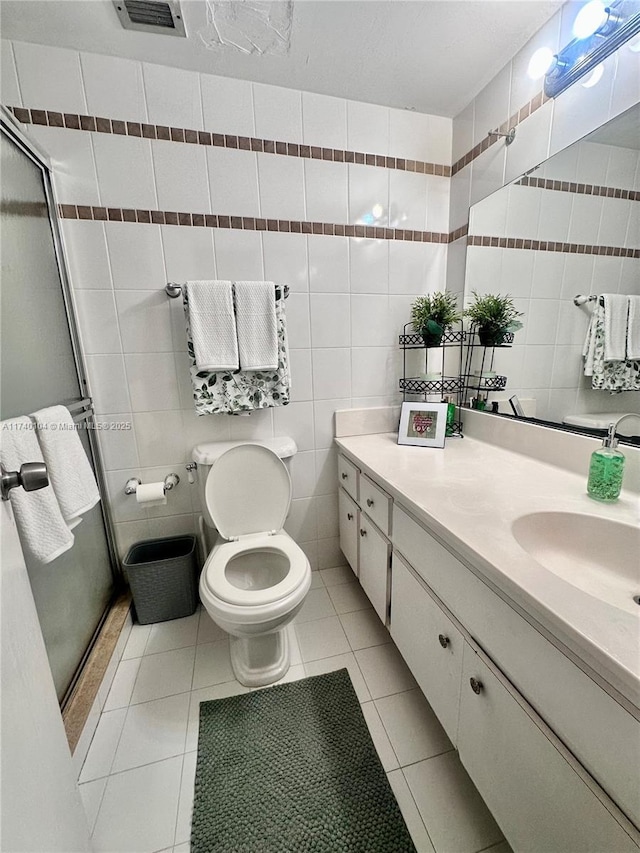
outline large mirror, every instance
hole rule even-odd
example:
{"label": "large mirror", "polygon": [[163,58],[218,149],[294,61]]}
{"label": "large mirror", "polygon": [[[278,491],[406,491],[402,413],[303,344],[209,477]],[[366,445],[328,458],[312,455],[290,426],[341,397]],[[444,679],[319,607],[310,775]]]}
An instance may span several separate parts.
{"label": "large mirror", "polygon": [[[624,359],[603,372],[602,360],[596,359],[595,375],[585,375],[593,372],[593,346],[586,360],[583,351],[593,312],[602,304],[602,294],[640,295],[640,104],[471,207],[464,298],[467,306],[474,294],[511,294],[524,326],[516,332],[513,346],[496,348],[491,370],[508,377],[506,390],[489,394],[487,405],[505,414],[512,411],[508,398],[517,394],[526,415],[540,421],[589,431],[605,427],[616,413],[640,412],[640,363],[629,360],[625,342],[611,342],[614,356],[622,351]],[[640,435],[640,422],[632,422],[624,434]],[[635,325],[636,348],[640,347],[640,315]],[[620,320],[614,320],[612,337],[621,335]]]}

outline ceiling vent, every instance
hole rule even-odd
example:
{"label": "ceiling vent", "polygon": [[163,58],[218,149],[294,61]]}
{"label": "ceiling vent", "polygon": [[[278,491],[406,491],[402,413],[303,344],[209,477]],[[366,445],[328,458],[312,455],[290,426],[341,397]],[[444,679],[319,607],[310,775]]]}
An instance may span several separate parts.
{"label": "ceiling vent", "polygon": [[112,0],[123,28],[131,30],[186,37],[186,33],[181,9],[178,0]]}

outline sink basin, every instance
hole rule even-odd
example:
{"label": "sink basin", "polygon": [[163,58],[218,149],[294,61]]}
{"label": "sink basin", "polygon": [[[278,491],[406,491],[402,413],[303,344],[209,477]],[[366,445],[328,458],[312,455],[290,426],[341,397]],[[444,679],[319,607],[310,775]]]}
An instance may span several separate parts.
{"label": "sink basin", "polygon": [[640,614],[640,607],[633,598],[640,594],[640,528],[633,525],[591,515],[567,512],[536,512],[519,517],[512,523],[512,532],[519,545],[526,551],[544,568],[581,590],[620,609]]}

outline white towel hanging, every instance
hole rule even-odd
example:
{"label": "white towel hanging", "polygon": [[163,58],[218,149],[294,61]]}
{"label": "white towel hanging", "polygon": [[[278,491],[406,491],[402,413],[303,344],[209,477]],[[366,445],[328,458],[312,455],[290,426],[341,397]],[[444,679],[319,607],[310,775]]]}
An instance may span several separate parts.
{"label": "white towel hanging", "polygon": [[[11,504],[20,534],[21,543],[25,553],[40,563],[48,564],[73,546],[74,538],[62,515],[58,501],[51,485],[28,493],[22,488],[12,489],[10,495]],[[4,468],[8,471],[17,471],[23,463],[44,461],[33,423],[30,418],[24,416],[2,422],[2,443],[0,454]]]}
{"label": "white towel hanging", "polygon": [[77,432],[77,428],[67,408],[61,405],[39,410],[32,415],[37,427],[37,436],[49,474],[50,480],[64,519],[71,528],[77,526],[82,515],[92,508],[99,501],[100,497],[94,474]]}
{"label": "white towel hanging", "polygon": [[274,282],[250,281],[239,281],[235,283],[236,319],[240,366],[242,370],[275,370],[278,366],[278,344],[276,314],[275,286]]}
{"label": "white towel hanging", "polygon": [[626,356],[629,361],[636,360],[640,360],[640,295],[634,295],[628,297],[629,306],[628,313],[626,343]]}
{"label": "white towel hanging", "polygon": [[188,290],[188,298],[185,302],[189,312],[190,328],[196,365],[199,371],[237,370],[239,365],[236,323],[233,302],[232,285],[230,281],[188,281],[182,295]]}
{"label": "white towel hanging", "polygon": [[624,361],[626,356],[626,345],[628,310],[629,303],[627,295],[611,294],[603,294],[604,310],[604,358],[605,362],[614,361]]}

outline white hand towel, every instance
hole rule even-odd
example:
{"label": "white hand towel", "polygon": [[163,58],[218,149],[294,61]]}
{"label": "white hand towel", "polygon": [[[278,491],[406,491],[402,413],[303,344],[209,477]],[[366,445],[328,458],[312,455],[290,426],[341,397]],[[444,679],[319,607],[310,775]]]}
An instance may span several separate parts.
{"label": "white hand towel", "polygon": [[609,294],[604,294],[604,361],[625,361],[628,309],[628,299],[627,295]]}
{"label": "white hand towel", "polygon": [[278,369],[278,349],[275,295],[275,284],[271,282],[242,281],[235,283],[235,293],[236,299],[238,344],[241,370]]}
{"label": "white hand towel", "polygon": [[594,360],[598,323],[602,324],[602,319],[601,314],[604,309],[597,303],[591,315],[583,349],[582,354],[584,358],[584,375],[589,377],[593,375]]}
{"label": "white hand towel", "polygon": [[50,482],[59,504],[64,520],[70,525],[91,508],[99,501],[100,497],[94,474],[77,432],[77,428],[67,408],[63,406],[54,406],[35,412],[32,416],[36,423],[38,440],[49,472]]}
{"label": "white hand towel", "polygon": [[[53,489],[50,485],[42,489],[27,493],[21,486],[11,490],[10,498],[20,535],[21,543],[25,553],[41,563],[49,563],[73,546],[74,538],[63,517]],[[44,461],[36,435],[34,424],[28,417],[20,417],[2,422],[2,442],[0,453],[2,464],[6,471],[18,471],[23,463]]]}
{"label": "white hand towel", "polygon": [[189,318],[197,370],[202,371],[235,370],[239,369],[238,346],[233,301],[232,286],[230,281],[188,281],[187,285]]}
{"label": "white hand towel", "polygon": [[629,305],[628,312],[626,346],[626,357],[628,361],[636,360],[640,360],[640,296],[629,296],[628,301]]}

